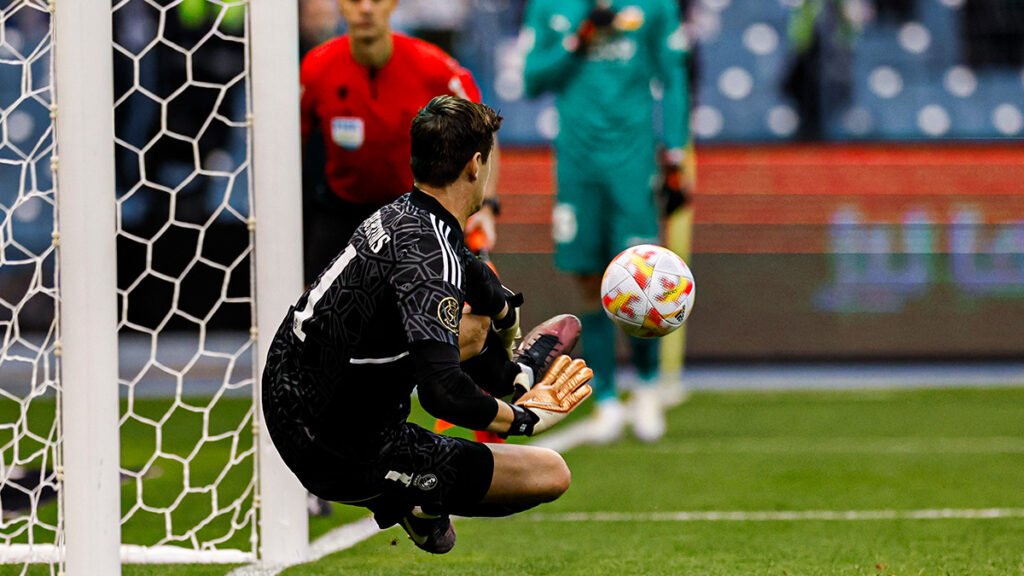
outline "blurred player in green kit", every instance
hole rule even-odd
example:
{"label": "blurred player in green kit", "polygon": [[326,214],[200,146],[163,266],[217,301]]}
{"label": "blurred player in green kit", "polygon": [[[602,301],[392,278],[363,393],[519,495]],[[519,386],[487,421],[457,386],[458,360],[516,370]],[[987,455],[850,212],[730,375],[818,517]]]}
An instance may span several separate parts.
{"label": "blurred player in green kit", "polygon": [[[684,63],[687,47],[676,0],[529,0],[521,40],[527,52],[524,75],[527,94],[533,96],[548,91],[556,94],[560,129],[555,140],[557,199],[553,214],[556,267],[575,276],[587,311],[581,315],[584,351],[596,375],[592,383],[598,407],[588,429],[592,443],[610,443],[620,437],[628,418],[626,409],[619,401],[615,381],[615,328],[600,307],[600,281],[606,265],[619,252],[632,245],[658,242],[659,208],[654,188],[659,179],[659,150],[662,181],[676,186],[674,203],[687,196],[683,166],[688,133],[688,112]],[[658,394],[658,341],[630,338],[632,359],[642,386],[634,392],[631,414],[637,436],[643,441],[655,441],[664,434],[665,422]],[[653,85],[659,85],[662,96],[660,128],[655,127]]]}

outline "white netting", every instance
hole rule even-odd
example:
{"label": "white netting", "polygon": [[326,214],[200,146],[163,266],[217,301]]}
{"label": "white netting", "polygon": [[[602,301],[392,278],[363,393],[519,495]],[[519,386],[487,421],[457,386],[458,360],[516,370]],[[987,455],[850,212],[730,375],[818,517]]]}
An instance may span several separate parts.
{"label": "white netting", "polygon": [[147,546],[176,545],[202,551],[232,549],[254,552],[256,540],[253,353],[252,242],[249,224],[248,38],[245,6],[238,0],[120,0],[113,4],[115,76],[115,138],[117,154],[117,228],[122,451],[122,541]]}
{"label": "white netting", "polygon": [[0,561],[13,561],[58,545],[60,529],[58,505],[59,433],[58,403],[60,389],[56,354],[57,330],[56,307],[56,254],[51,241],[55,217],[53,180],[50,165],[54,144],[49,112],[52,99],[51,77],[52,27],[46,3],[38,0],[0,0],[0,338],[0,513]]}

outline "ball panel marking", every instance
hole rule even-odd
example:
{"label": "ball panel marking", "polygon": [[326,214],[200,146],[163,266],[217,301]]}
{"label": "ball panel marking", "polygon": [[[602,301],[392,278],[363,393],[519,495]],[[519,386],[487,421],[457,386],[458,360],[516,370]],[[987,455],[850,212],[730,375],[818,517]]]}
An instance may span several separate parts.
{"label": "ball panel marking", "polygon": [[674,253],[663,247],[648,244],[631,247],[615,257],[606,269],[601,286],[601,301],[607,315],[625,332],[635,336],[648,338],[664,336],[676,329],[684,323],[692,309],[695,292],[695,285],[692,274],[685,262]]}

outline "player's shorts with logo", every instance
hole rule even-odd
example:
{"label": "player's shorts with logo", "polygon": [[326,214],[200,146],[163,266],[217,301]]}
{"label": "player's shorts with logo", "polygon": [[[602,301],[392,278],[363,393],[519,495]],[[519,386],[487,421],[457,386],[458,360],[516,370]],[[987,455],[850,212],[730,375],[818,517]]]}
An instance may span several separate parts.
{"label": "player's shorts with logo", "polygon": [[371,509],[382,526],[391,525],[415,505],[441,511],[463,509],[478,504],[488,490],[493,472],[493,455],[483,444],[436,435],[408,422],[412,391],[417,382],[414,344],[431,343],[458,349],[458,331],[469,261],[481,266],[466,249],[458,221],[435,199],[416,190],[379,210],[359,226],[342,252],[337,255],[293,306],[273,338],[262,380],[262,406],[269,434],[286,464],[312,493],[329,500],[361,505]]}
{"label": "player's shorts with logo", "polygon": [[[265,391],[263,402],[269,432],[282,457],[306,489],[322,499],[362,506],[371,509],[382,528],[392,525],[413,506],[442,511],[468,509],[480,502],[489,488],[493,473],[493,455],[485,445],[464,439],[438,435],[406,421],[400,414],[394,415],[396,423],[381,432],[376,414],[373,423],[359,421],[370,416],[373,408],[354,406],[333,406],[330,412],[337,412],[335,418],[345,421],[331,437],[314,436],[303,432],[302,422],[310,418],[304,403],[291,398],[289,393],[269,394]],[[408,379],[407,368],[398,362],[386,368],[353,366],[342,379],[365,379],[365,387],[386,387],[389,373]],[[267,371],[275,381],[300,383],[301,373],[288,370],[287,354],[272,350],[268,360]],[[299,385],[293,389],[313,390],[322,388]]]}
{"label": "player's shorts with logo", "polygon": [[633,245],[658,242],[658,215],[652,183],[655,174],[653,154],[604,167],[559,156],[556,163],[557,195],[553,213],[553,237],[555,244],[555,264],[562,271],[583,274],[600,274],[615,255]]}

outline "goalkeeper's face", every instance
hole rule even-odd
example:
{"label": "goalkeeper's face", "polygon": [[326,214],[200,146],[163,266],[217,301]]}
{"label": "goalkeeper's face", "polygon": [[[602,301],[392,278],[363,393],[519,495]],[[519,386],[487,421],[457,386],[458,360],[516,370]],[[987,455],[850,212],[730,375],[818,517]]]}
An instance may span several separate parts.
{"label": "goalkeeper's face", "polygon": [[390,33],[389,21],[392,13],[397,5],[397,0],[339,0],[340,11],[347,24],[349,36],[356,41],[367,42],[372,42]]}

